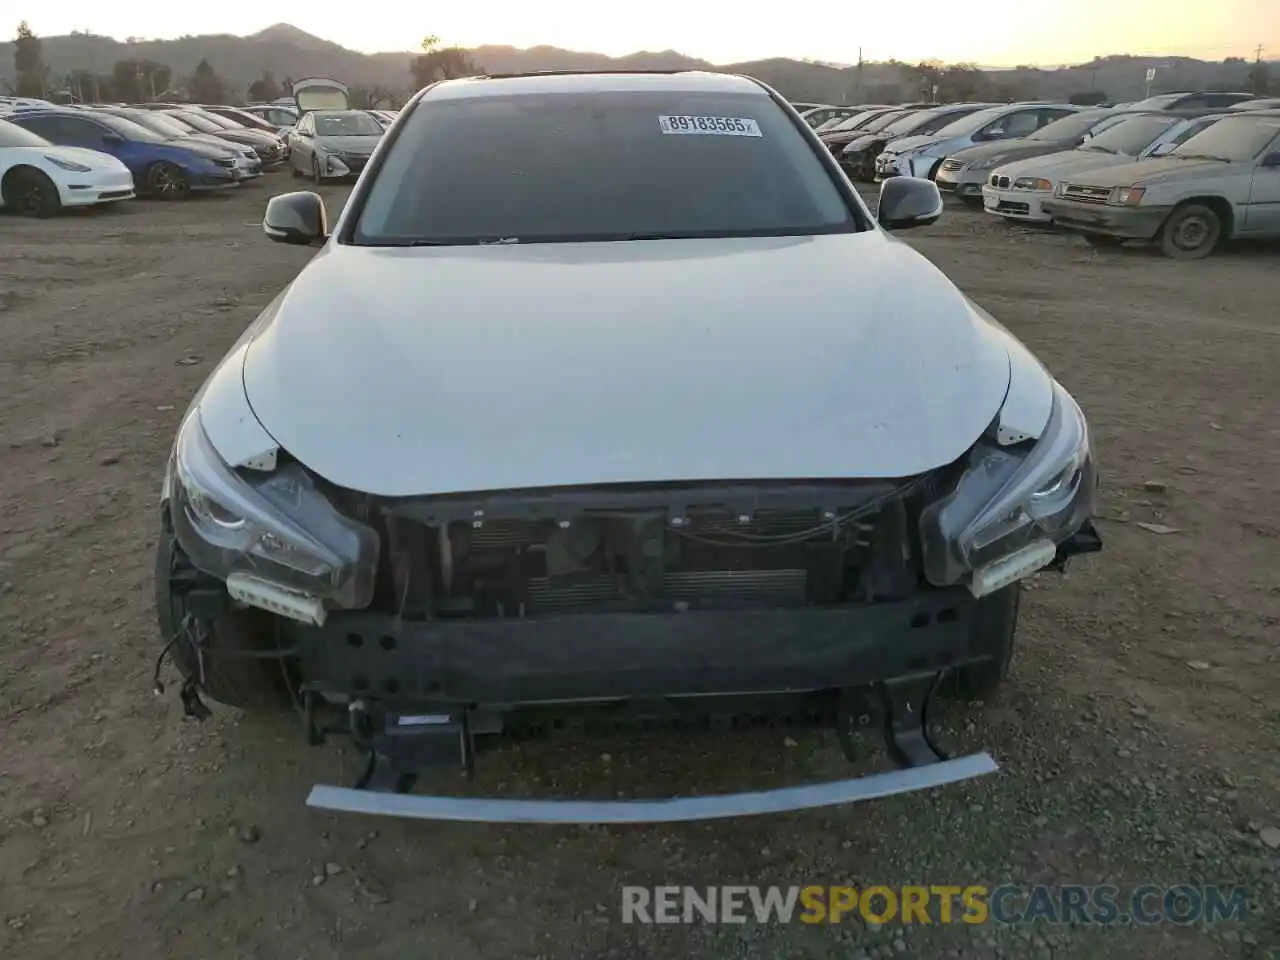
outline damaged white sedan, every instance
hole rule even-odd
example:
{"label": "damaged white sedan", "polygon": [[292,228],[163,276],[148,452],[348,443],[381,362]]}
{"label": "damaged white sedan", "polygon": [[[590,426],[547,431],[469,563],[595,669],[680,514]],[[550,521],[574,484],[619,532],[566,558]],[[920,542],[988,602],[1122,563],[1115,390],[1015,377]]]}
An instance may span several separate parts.
{"label": "damaged white sedan", "polygon": [[[1021,577],[1101,547],[1091,522],[1097,479],[1089,432],[1078,404],[1020,343],[889,230],[931,224],[943,212],[936,186],[918,178],[885,182],[874,218],[817,137],[775,92],[748,77],[688,73],[488,76],[435,84],[415,96],[380,145],[331,231],[321,197],[304,191],[273,198],[263,223],[271,239],[321,248],[210,375],[180,426],[164,483],[156,583],[159,619],[189,714],[204,714],[201,694],[241,707],[299,707],[312,743],[336,722],[369,752],[369,771],[354,788],[316,786],[309,802],[318,807],[441,819],[576,822],[687,820],[832,805],[946,783],[995,770],[988,754],[949,758],[928,732],[926,709],[937,692],[990,693],[1004,678],[1013,652]],[[412,793],[412,775],[441,758],[471,769],[477,752],[501,733],[656,722],[719,728],[759,715],[833,722],[850,752],[859,728],[880,731],[898,771],[764,792],[649,800],[465,798]]]}

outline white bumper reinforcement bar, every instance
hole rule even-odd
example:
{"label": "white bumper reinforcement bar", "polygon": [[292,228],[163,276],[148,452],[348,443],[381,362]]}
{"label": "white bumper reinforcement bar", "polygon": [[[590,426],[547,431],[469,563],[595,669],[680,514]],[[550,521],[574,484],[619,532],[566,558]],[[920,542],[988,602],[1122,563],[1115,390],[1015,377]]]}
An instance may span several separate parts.
{"label": "white bumper reinforcement bar", "polygon": [[440,821],[504,823],[583,824],[627,824],[684,822],[778,813],[835,806],[932,788],[995,772],[999,767],[986,752],[857,778],[763,791],[650,800],[612,801],[535,800],[418,795],[315,785],[307,800],[307,806],[325,810]]}

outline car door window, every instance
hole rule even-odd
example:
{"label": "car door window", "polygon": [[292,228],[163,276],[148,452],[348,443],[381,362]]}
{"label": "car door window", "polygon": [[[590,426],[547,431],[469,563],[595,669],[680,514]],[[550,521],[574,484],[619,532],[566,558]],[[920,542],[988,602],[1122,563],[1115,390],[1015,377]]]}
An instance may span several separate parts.
{"label": "car door window", "polygon": [[1038,111],[1038,125],[1037,129],[1068,116],[1072,115],[1075,111],[1064,110],[1059,108],[1049,108]]}
{"label": "car door window", "polygon": [[1042,111],[1025,111],[1012,114],[1006,120],[1005,129],[1007,138],[1014,138],[1023,137],[1033,133],[1047,122],[1041,119]]}
{"label": "car door window", "polygon": [[19,125],[52,143],[60,143],[56,122],[56,118],[46,117],[23,117],[16,120]]}
{"label": "car door window", "polygon": [[95,149],[105,149],[103,138],[106,129],[88,120],[74,117],[61,117],[58,121],[60,133],[63,143]]}
{"label": "car door window", "polygon": [[991,123],[981,131],[981,139],[990,140],[1006,139],[1025,136],[1035,131],[1039,126],[1037,111],[1020,111],[1005,116]]}

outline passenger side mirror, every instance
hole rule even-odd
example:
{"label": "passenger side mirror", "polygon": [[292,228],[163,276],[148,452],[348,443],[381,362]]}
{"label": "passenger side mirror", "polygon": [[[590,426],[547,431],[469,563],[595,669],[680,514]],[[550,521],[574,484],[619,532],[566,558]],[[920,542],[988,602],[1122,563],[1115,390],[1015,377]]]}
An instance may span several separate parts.
{"label": "passenger side mirror", "polygon": [[1262,160],[1261,166],[1265,168],[1280,168],[1280,150],[1269,153]]}
{"label": "passenger side mirror", "polygon": [[107,132],[102,135],[103,143],[110,146],[117,146],[123,144],[124,140],[122,136],[113,132]]}
{"label": "passenger side mirror", "polygon": [[327,214],[324,203],[318,194],[308,191],[299,191],[273,197],[268,203],[262,226],[265,234],[275,242],[297,245],[321,245],[328,236]]}
{"label": "passenger side mirror", "polygon": [[1148,156],[1153,157],[1160,157],[1168,155],[1173,149],[1175,145],[1171,142],[1165,142],[1154,147]]}
{"label": "passenger side mirror", "polygon": [[919,178],[905,177],[895,177],[883,182],[880,193],[877,220],[881,227],[891,230],[908,229],[931,224],[938,220],[944,209],[942,197],[936,185],[931,181]]}

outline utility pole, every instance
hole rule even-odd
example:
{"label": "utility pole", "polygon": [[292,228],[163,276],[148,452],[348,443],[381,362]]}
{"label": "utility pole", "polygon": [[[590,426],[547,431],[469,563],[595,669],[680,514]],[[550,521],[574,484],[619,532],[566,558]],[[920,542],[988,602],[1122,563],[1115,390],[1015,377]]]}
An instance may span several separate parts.
{"label": "utility pole", "polygon": [[862,80],[863,60],[862,49],[860,45],[858,51],[858,58],[855,73],[855,90],[852,102],[856,104],[861,102],[861,92]]}

